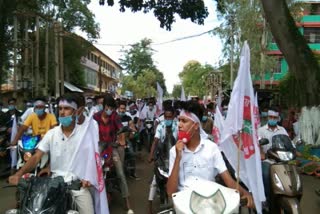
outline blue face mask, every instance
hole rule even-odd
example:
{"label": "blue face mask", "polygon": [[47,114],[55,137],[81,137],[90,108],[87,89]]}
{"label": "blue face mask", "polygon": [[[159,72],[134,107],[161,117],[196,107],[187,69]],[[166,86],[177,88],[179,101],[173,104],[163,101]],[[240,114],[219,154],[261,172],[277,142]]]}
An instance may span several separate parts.
{"label": "blue face mask", "polygon": [[44,113],[45,112],[44,109],[36,109],[34,110],[35,112],[38,116],[42,116]]}
{"label": "blue face mask", "polygon": [[15,109],[15,105],[9,105],[8,108],[10,110],[14,110]]}
{"label": "blue face mask", "polygon": [[105,111],[108,116],[110,116],[112,114],[112,110],[109,109]]}
{"label": "blue face mask", "polygon": [[165,120],[165,124],[167,127],[172,126],[173,120]]}
{"label": "blue face mask", "polygon": [[102,111],[103,110],[103,106],[101,104],[97,105],[97,107],[98,111]]}
{"label": "blue face mask", "polygon": [[206,122],[208,118],[208,116],[203,116],[202,119],[203,122]]}
{"label": "blue face mask", "polygon": [[268,113],[266,112],[261,112],[261,117],[267,117],[268,115]]}
{"label": "blue face mask", "polygon": [[269,119],[268,121],[268,125],[271,126],[276,126],[278,121],[278,120]]}
{"label": "blue face mask", "polygon": [[69,115],[71,116],[59,117],[58,119],[60,124],[64,127],[69,127],[71,124],[73,120],[73,115]]}
{"label": "blue face mask", "polygon": [[124,112],[120,112],[118,113],[120,117],[124,116],[126,114]]}

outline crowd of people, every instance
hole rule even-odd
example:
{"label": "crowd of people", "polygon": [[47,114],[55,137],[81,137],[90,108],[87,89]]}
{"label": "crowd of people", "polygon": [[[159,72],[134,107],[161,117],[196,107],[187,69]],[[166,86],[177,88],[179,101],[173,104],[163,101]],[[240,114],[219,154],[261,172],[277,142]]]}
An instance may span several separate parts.
{"label": "crowd of people", "polygon": [[[186,102],[169,100],[164,101],[162,106],[158,106],[154,98],[139,100],[115,99],[109,94],[92,98],[86,98],[81,94],[66,94],[53,101],[42,98],[36,98],[26,104],[24,112],[17,110],[17,100],[13,98],[8,100],[8,112],[2,112],[3,103],[0,104],[0,125],[8,127],[8,134],[11,134],[14,119],[18,125],[17,133],[9,141],[13,149],[24,134],[37,135],[41,138],[36,152],[24,166],[16,172],[16,155],[11,151],[11,162],[12,174],[9,178],[10,184],[17,184],[22,176],[33,169],[41,159],[44,154],[49,153],[50,160],[41,173],[46,173],[53,177],[62,176],[66,182],[81,180],[82,188],[78,191],[72,191],[80,214],[86,214],[95,213],[95,199],[88,189],[95,188],[93,181],[74,165],[88,166],[88,158],[75,159],[73,154],[79,151],[79,144],[89,128],[96,134],[98,142],[86,143],[85,146],[95,145],[112,148],[112,158],[120,184],[121,193],[128,214],[134,213],[130,199],[130,193],[127,181],[127,176],[136,180],[140,179],[134,167],[127,173],[124,168],[124,158],[125,149],[130,149],[131,154],[142,150],[142,146],[145,141],[145,131],[144,120],[154,120],[154,138],[148,156],[148,162],[156,164],[156,160],[159,155],[163,155],[169,171],[169,175],[167,183],[167,192],[169,196],[176,192],[184,189],[188,179],[195,179],[200,178],[213,181],[219,174],[227,187],[236,188],[236,183],[227,168],[219,148],[208,136],[212,135],[214,127],[215,104],[211,102],[204,105],[197,100],[191,100]],[[272,136],[280,133],[288,135],[287,131],[279,124],[279,111],[274,108],[266,108],[261,110],[261,126],[258,132],[259,137],[271,140]],[[152,203],[157,193],[157,179],[153,174],[148,198],[149,206],[149,213],[153,213]],[[247,207],[254,207],[252,196],[245,188],[239,187],[240,195],[248,200]],[[261,147],[261,156],[263,160],[269,145]],[[123,133],[117,134],[124,126],[130,129],[129,134]],[[223,116],[227,116],[227,106],[221,106]],[[267,179],[264,181],[265,189],[269,189]],[[263,167],[271,167],[266,165],[263,162]],[[90,163],[95,166],[95,162]],[[268,174],[263,176],[268,178]]]}

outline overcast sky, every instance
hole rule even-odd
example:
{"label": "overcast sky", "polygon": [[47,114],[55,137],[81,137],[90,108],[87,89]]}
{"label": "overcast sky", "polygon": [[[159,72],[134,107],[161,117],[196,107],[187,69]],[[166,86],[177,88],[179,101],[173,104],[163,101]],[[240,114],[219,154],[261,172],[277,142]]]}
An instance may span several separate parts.
{"label": "overcast sky", "polygon": [[104,6],[100,6],[98,0],[94,0],[89,7],[96,17],[96,21],[101,25],[100,38],[95,45],[97,47],[107,55],[117,62],[121,56],[121,46],[104,45],[107,44],[131,44],[139,42],[143,38],[151,38],[153,42],[152,48],[157,51],[154,56],[154,60],[159,70],[163,72],[167,88],[171,94],[174,84],[180,83],[178,75],[182,70],[184,65],[190,60],[196,60],[203,64],[207,63],[216,66],[221,56],[222,46],[219,37],[206,34],[201,36],[161,45],[155,45],[161,43],[188,36],[197,35],[212,29],[219,25],[216,15],[216,7],[213,0],[205,0],[206,5],[210,13],[204,25],[198,25],[193,23],[189,20],[182,20],[177,17],[177,21],[172,26],[171,32],[161,28],[159,22],[152,13],[145,14],[141,12],[137,13],[133,13],[129,11],[123,13],[119,12],[119,8],[117,3],[112,7]]}

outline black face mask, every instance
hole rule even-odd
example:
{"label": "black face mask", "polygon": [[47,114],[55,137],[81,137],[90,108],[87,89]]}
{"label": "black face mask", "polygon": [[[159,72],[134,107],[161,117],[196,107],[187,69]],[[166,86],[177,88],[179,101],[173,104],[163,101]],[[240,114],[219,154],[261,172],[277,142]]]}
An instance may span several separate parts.
{"label": "black face mask", "polygon": [[137,112],[137,110],[130,110],[130,113],[131,115],[135,115]]}

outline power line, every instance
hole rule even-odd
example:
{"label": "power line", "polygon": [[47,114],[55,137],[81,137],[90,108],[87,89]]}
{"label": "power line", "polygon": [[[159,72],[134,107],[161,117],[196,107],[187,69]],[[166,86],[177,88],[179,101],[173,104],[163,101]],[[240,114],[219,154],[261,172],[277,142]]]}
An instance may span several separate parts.
{"label": "power line", "polygon": [[[178,38],[164,42],[156,43],[151,43],[151,45],[162,45],[175,42],[188,39],[202,36],[203,35],[213,32],[213,30],[208,30],[210,31],[207,31],[197,34],[183,37],[179,38]],[[103,43],[93,43],[94,45],[109,46],[123,46],[121,47],[128,46],[132,46],[129,44],[119,44]]]}

